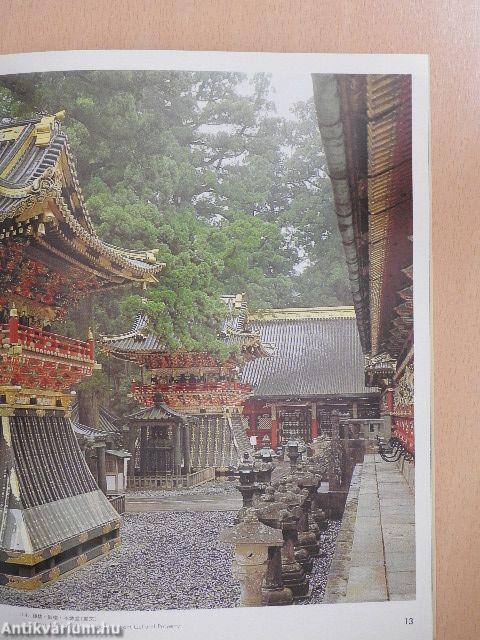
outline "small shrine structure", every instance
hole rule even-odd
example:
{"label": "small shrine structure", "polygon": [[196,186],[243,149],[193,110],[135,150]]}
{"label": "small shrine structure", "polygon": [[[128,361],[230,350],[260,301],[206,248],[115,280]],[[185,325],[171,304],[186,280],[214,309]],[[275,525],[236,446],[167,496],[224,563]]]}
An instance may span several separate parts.
{"label": "small shrine structure", "polygon": [[255,360],[247,363],[242,372],[242,382],[251,385],[253,390],[244,407],[244,414],[248,420],[248,435],[255,438],[259,446],[268,436],[272,449],[284,446],[291,440],[302,441],[308,445],[320,435],[331,436],[333,412],[340,412],[343,417],[352,419],[369,430],[383,430],[378,420],[379,404],[379,390],[366,384],[364,373],[365,360],[363,355],[353,307],[323,307],[319,308],[273,309],[256,313],[249,318],[252,329],[259,333],[262,340],[275,344],[275,353],[270,358]]}
{"label": "small shrine structure", "polygon": [[[176,445],[178,450],[190,451],[180,467],[178,455],[175,470],[179,473],[181,468],[196,471],[209,467],[224,469],[236,467],[244,452],[252,449],[245,432],[245,424],[242,415],[243,406],[252,389],[251,385],[240,380],[241,367],[252,359],[267,357],[272,354],[272,347],[262,342],[258,333],[251,330],[247,323],[248,313],[246,303],[242,295],[221,297],[228,308],[228,316],[220,331],[220,339],[232,348],[225,356],[204,351],[168,350],[159,338],[148,331],[148,317],[139,314],[131,331],[124,335],[103,337],[102,346],[104,352],[116,358],[137,363],[142,369],[142,379],[132,381],[132,396],[146,409],[161,405],[162,411],[173,419],[177,414],[190,425],[182,444]],[[129,423],[131,451],[143,448],[138,437],[138,415],[144,420],[149,413],[145,412],[130,417]],[[172,459],[165,451],[161,460],[157,455],[153,468],[150,463],[149,474],[164,474]],[[140,453],[131,469],[131,476],[147,474],[145,463],[147,453]],[[152,434],[161,427],[155,426],[157,418],[155,413],[152,417]],[[143,446],[148,449],[149,431],[145,431]],[[185,433],[185,430],[177,429],[177,433]],[[164,437],[167,432],[163,426]]]}

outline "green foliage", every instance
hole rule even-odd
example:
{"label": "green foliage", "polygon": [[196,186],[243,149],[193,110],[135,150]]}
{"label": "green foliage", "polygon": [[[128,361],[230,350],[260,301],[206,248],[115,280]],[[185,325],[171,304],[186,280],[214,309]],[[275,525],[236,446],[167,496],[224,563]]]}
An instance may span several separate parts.
{"label": "green foliage", "polygon": [[[92,322],[97,333],[118,333],[128,329],[136,312],[141,309],[149,314],[153,327],[168,348],[222,350],[216,336],[218,325],[225,311],[218,297],[223,293],[247,293],[250,308],[329,305],[350,303],[344,259],[332,206],[332,197],[312,101],[297,104],[292,121],[276,117],[270,99],[270,77],[265,74],[186,72],[97,72],[85,71],[8,76],[0,78],[0,117],[27,117],[67,109],[66,127],[86,202],[100,237],[122,247],[158,249],[158,259],[166,264],[155,285],[141,293],[133,289],[116,290],[95,300],[87,315],[83,309],[72,312],[65,329],[81,336]],[[106,375],[126,376],[117,362],[104,367]],[[117,399],[122,393],[117,384],[111,392]]]}

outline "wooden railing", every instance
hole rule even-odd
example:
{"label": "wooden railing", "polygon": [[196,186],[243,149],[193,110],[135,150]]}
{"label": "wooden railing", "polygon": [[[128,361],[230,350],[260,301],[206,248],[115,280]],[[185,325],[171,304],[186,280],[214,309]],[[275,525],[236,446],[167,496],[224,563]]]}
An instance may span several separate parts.
{"label": "wooden railing", "polygon": [[125,494],[121,494],[117,495],[111,495],[107,496],[108,499],[111,504],[116,510],[119,514],[121,514],[125,513]]}
{"label": "wooden railing", "polygon": [[0,332],[3,343],[6,339],[11,345],[19,345],[28,350],[54,356],[83,361],[93,361],[93,341],[82,341],[49,332],[33,327],[24,326],[14,322],[11,320],[10,324],[0,324]]}
{"label": "wooden railing", "polygon": [[177,489],[188,488],[209,482],[215,479],[215,467],[209,467],[184,476],[177,476],[169,475],[159,476],[129,477],[127,480],[127,486],[129,490],[157,489],[166,490],[173,490]]}

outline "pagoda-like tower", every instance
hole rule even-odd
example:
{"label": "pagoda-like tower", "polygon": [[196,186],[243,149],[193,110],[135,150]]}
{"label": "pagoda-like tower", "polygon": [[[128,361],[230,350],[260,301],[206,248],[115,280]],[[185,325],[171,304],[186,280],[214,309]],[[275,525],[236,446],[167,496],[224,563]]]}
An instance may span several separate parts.
{"label": "pagoda-like tower", "polygon": [[[247,307],[242,295],[222,297],[229,310],[229,316],[223,325],[220,336],[222,340],[232,347],[232,352],[225,356],[204,351],[168,351],[160,339],[147,331],[148,319],[141,314],[128,334],[103,338],[102,346],[105,352],[116,358],[134,362],[142,367],[142,380],[132,382],[132,392],[135,399],[144,407],[151,407],[160,401],[183,416],[191,416],[192,431],[190,435],[190,457],[192,468],[197,469],[207,466],[227,467],[235,465],[242,453],[250,448],[242,417],[242,408],[253,387],[240,381],[241,365],[253,359],[270,355],[272,347],[262,342],[258,333],[252,331],[247,324]],[[146,444],[149,440],[145,435],[143,440]],[[131,448],[136,439],[132,436]],[[130,471],[136,469],[133,463]]]}
{"label": "pagoda-like tower", "polygon": [[69,308],[87,294],[134,282],[142,284],[156,281],[155,274],[160,268],[153,253],[126,251],[106,244],[96,235],[83,201],[67,139],[59,124],[63,114],[31,120],[13,120],[0,124],[0,363],[0,409],[1,427],[0,450],[0,583],[19,588],[33,589],[113,548],[118,542],[119,517],[95,482],[79,449],[68,413],[72,398],[71,387],[95,369],[93,337],[91,331],[84,341],[52,333],[51,322],[65,316]]}

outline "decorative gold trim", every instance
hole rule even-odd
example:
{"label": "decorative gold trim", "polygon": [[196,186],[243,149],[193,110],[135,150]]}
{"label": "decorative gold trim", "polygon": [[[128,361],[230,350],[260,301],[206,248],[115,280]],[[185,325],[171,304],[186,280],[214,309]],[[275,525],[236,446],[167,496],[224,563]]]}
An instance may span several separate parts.
{"label": "decorative gold trim", "polygon": [[48,576],[48,580],[50,581],[54,581],[58,579],[60,577],[61,573],[60,569],[57,567],[56,567],[49,571]]}
{"label": "decorative gold trim", "polygon": [[12,564],[32,566],[37,564],[41,562],[46,559],[43,552],[29,553],[11,552],[6,555],[6,561]]}
{"label": "decorative gold trim", "polygon": [[59,543],[54,544],[49,550],[50,556],[52,557],[58,555],[61,551],[61,544]]}
{"label": "decorative gold trim", "polygon": [[[5,385],[0,385],[0,395],[6,396],[6,402],[0,405],[0,416],[4,416],[8,417],[13,416],[16,409],[28,409],[37,413],[49,410],[62,411],[68,411],[75,397],[68,393],[32,388],[23,388],[19,386]],[[30,398],[35,395],[38,403],[34,405],[30,404]],[[57,401],[60,401],[60,406],[57,405]]]}
{"label": "decorative gold trim", "polygon": [[249,314],[248,319],[252,321],[255,320],[291,320],[314,319],[345,318],[355,318],[355,311],[353,306],[340,306],[336,307],[324,307],[274,309],[257,311]]}
{"label": "decorative gold trim", "polygon": [[43,584],[41,578],[37,576],[29,578],[9,576],[6,586],[12,588],[24,590],[34,590],[40,588]]}
{"label": "decorative gold trim", "polygon": [[77,566],[81,566],[85,565],[88,561],[88,558],[86,554],[85,553],[78,556],[77,561]]}

